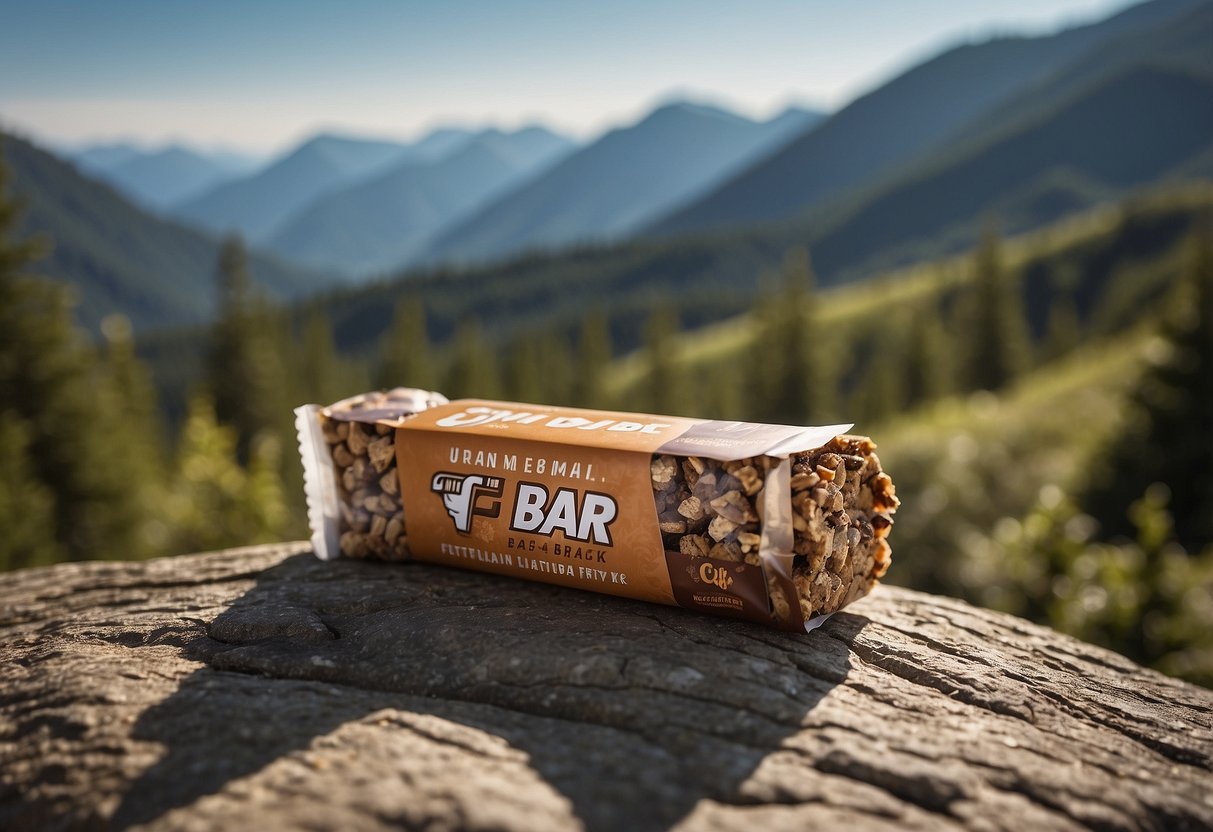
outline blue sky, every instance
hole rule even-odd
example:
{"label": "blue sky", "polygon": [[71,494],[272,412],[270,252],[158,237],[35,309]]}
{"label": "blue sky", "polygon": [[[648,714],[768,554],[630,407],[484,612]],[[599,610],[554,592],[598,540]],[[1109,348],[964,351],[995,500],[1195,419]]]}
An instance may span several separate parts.
{"label": "blue sky", "polygon": [[219,0],[108,0],[76,2],[0,0],[0,124],[58,143],[129,137],[148,142],[178,140],[270,152],[321,128],[381,136],[410,136],[437,124],[521,124],[538,120],[584,137],[634,118],[663,98],[686,97],[719,103],[750,115],[765,117],[792,101],[834,108],[916,61],[957,42],[1010,31],[1039,32],[1102,16],[1130,4],[1124,0],[857,0],[850,2],[755,0],[743,3],[679,0],[617,0],[613,2],[435,2]]}

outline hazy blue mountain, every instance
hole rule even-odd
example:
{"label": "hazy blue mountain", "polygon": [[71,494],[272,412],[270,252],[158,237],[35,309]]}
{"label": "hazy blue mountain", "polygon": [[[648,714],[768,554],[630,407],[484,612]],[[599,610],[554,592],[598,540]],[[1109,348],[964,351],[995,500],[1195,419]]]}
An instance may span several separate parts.
{"label": "hazy blue mountain", "polygon": [[660,107],[635,125],[613,130],[442,234],[426,252],[426,260],[484,260],[531,248],[556,246],[575,242],[618,238],[697,194],[750,159],[811,126],[817,115],[797,109],[761,124],[720,109],[688,103],[676,103]]}
{"label": "hazy blue mountain", "polygon": [[477,135],[477,131],[466,128],[445,127],[447,128],[437,128],[427,133],[418,141],[410,145],[408,157],[416,161],[430,161],[439,159],[451,153]]}
{"label": "hazy blue mountain", "polygon": [[261,160],[254,155],[229,149],[205,149],[179,144],[150,147],[134,142],[110,142],[63,148],[57,154],[73,163],[84,173],[104,180],[145,207],[162,210],[224,180],[247,175],[260,165]]}
{"label": "hazy blue mountain", "polygon": [[[788,107],[766,122],[766,126],[774,133],[784,137],[788,141],[792,140],[825,120],[827,114],[821,111],[794,105]],[[768,149],[773,150],[777,148],[779,142],[775,142],[775,146]]]}
{"label": "hazy blue mountain", "polygon": [[250,176],[224,183],[175,207],[174,215],[204,228],[220,232],[235,231],[254,241],[265,239],[289,216],[317,197],[386,167],[406,157],[410,146],[402,143],[368,140],[331,135],[320,135],[308,140],[278,160]]}
{"label": "hazy blue mountain", "polygon": [[985,117],[978,117],[951,136],[935,152],[947,156],[954,155],[960,145],[991,138],[1011,125],[1032,119],[1114,76],[1144,65],[1178,70],[1213,77],[1213,2],[1205,1],[1193,4],[1180,4],[1183,11],[1155,25],[1137,27],[1133,31],[1108,38],[1096,46],[1083,52],[1059,70],[996,105]]}
{"label": "hazy blue mountain", "polygon": [[263,156],[238,150],[220,149],[199,150],[195,149],[194,152],[211,162],[226,176],[232,177],[248,175],[263,165],[266,160]]}
{"label": "hazy blue mountain", "polygon": [[962,244],[973,237],[983,218],[994,218],[1005,233],[1035,227],[1098,202],[1118,198],[1140,185],[1187,178],[1192,166],[1213,156],[1213,79],[1185,71],[1144,65],[1118,73],[1035,119],[1023,122],[953,155],[940,151],[933,166],[918,167],[860,200],[842,218],[828,222],[811,235],[815,262],[824,270],[836,273],[875,260],[887,265],[910,260],[924,243],[932,240],[946,248],[949,237]]}
{"label": "hazy blue mountain", "polygon": [[[213,311],[219,245],[216,239],[154,215],[132,204],[107,184],[85,177],[73,166],[23,140],[0,134],[4,160],[10,171],[9,187],[25,202],[21,233],[46,235],[54,242],[48,256],[33,265],[33,272],[71,284],[79,300],[77,314],[82,323],[95,330],[102,317],[117,312],[126,315],[138,329],[204,321]],[[272,297],[297,298],[335,282],[332,275],[288,265],[275,258],[253,253],[249,259],[253,277]]]}
{"label": "hazy blue mountain", "polygon": [[131,142],[106,142],[86,145],[78,149],[63,150],[59,155],[72,161],[83,171],[90,174],[102,172],[142,156],[145,151],[139,146]]}
{"label": "hazy blue mountain", "polygon": [[414,257],[435,232],[569,151],[575,145],[569,140],[538,126],[507,134],[491,129],[460,143],[454,152],[435,161],[407,161],[364,181],[320,197],[285,224],[271,239],[272,248],[295,261],[358,273],[388,270]]}
{"label": "hazy blue mountain", "polygon": [[1128,9],[1105,20],[1042,37],[1008,37],[953,48],[917,66],[849,104],[813,131],[744,169],[699,200],[653,223],[652,231],[663,234],[789,218],[846,191],[866,184],[910,161],[996,105],[1041,82],[1092,49],[1113,40],[1156,27],[1203,4],[1206,0],[1156,0]]}
{"label": "hazy blue mountain", "polygon": [[139,154],[94,174],[145,207],[161,210],[217,184],[231,175],[228,169],[195,151],[175,145],[157,151]]}

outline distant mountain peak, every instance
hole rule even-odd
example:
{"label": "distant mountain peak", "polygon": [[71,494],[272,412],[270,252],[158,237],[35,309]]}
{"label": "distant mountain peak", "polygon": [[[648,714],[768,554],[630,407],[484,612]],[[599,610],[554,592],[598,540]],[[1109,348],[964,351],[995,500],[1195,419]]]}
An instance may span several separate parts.
{"label": "distant mountain peak", "polygon": [[651,226],[654,235],[695,233],[723,227],[785,220],[827,205],[836,198],[908,163],[954,132],[962,130],[1022,92],[1043,84],[1100,45],[1124,44],[1202,4],[1196,0],[1156,0],[1125,9],[1105,19],[1041,35],[1002,35],[946,48],[850,102],[821,124],[732,176],[694,202],[684,205]]}
{"label": "distant mountain peak", "polygon": [[461,139],[450,151],[435,158],[408,157],[386,169],[332,192],[321,194],[281,224],[271,242],[285,256],[320,265],[339,265],[362,274],[395,268],[417,253],[442,226],[462,217],[489,199],[560,157],[573,145],[571,141],[542,127],[509,132],[493,127]]}
{"label": "distant mountain peak", "polygon": [[718,119],[739,124],[753,124],[752,120],[738,114],[714,105],[700,103],[688,100],[674,100],[660,105],[652,111],[642,120],[642,124],[647,122],[673,118]]}

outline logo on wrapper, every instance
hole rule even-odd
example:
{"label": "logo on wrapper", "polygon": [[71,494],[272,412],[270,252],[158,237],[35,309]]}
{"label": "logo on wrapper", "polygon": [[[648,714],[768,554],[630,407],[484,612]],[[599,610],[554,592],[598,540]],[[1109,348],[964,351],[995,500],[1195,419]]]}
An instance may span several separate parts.
{"label": "logo on wrapper", "polygon": [[716,567],[711,562],[704,562],[699,569],[699,578],[704,582],[714,585],[723,591],[727,591],[735,581],[726,569]]}
{"label": "logo on wrapper", "polygon": [[[476,474],[462,474],[447,472],[436,472],[431,481],[431,490],[440,495],[446,510],[458,532],[465,535],[470,533],[473,516],[477,515],[492,518],[500,516],[504,480],[499,477]],[[481,498],[490,498],[486,504],[481,504]]]}

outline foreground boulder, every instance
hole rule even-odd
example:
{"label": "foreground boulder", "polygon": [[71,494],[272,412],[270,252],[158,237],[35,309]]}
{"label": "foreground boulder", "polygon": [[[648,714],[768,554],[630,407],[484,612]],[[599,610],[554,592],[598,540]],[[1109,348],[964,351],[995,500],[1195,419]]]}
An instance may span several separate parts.
{"label": "foreground boulder", "polygon": [[883,586],[808,636],[797,636],[658,606],[431,566],[317,561],[305,544],[285,544],[135,563],[71,564],[4,575],[0,589],[0,829],[148,828],[515,829],[844,829],[1213,828],[1213,693],[1138,667],[1120,656],[1023,621],[943,598]]}

